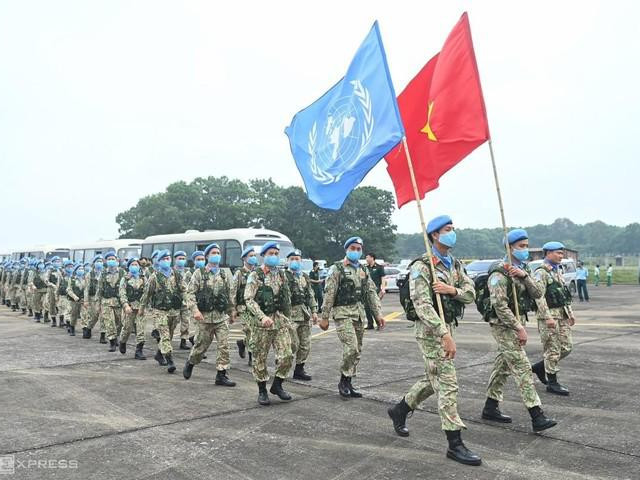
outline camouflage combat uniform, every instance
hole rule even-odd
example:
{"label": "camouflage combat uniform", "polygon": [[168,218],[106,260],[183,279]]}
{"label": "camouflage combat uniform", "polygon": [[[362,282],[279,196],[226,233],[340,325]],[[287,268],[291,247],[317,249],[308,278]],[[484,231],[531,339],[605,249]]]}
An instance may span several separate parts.
{"label": "camouflage combat uniform", "polygon": [[86,317],[86,313],[87,305],[85,301],[85,289],[88,279],[85,277],[81,278],[74,276],[70,279],[66,292],[70,307],[68,320],[69,320],[71,326],[76,327],[78,319]]}
{"label": "camouflage combat uniform", "polygon": [[[119,296],[120,302],[123,308],[123,315],[122,327],[119,333],[119,342],[126,343],[135,327],[136,343],[137,345],[145,342],[145,320],[144,316],[139,314],[141,300],[143,296],[145,288],[145,279],[141,274],[137,277],[131,274],[127,274],[121,278],[119,285]],[[132,309],[131,313],[126,313],[124,309],[127,305]]]}
{"label": "camouflage combat uniform", "polygon": [[[549,270],[542,265],[533,273],[542,290],[542,296],[536,300],[538,328],[544,351],[544,366],[547,374],[556,374],[559,370],[559,361],[569,355],[572,350],[572,341],[571,328],[569,324],[569,318],[574,316],[571,305],[571,296],[566,287],[562,273],[555,269]],[[545,321],[551,318],[555,319],[555,328],[548,328]]]}
{"label": "camouflage combat uniform", "polygon": [[441,295],[445,321],[443,322],[434,304],[435,297],[432,287],[433,281],[428,256],[424,255],[421,261],[415,262],[411,269],[409,283],[410,295],[417,317],[414,327],[416,340],[422,354],[425,368],[425,376],[411,387],[405,397],[406,403],[412,410],[437,391],[439,412],[442,430],[449,431],[461,430],[466,427],[458,414],[457,403],[458,384],[454,360],[445,358],[445,353],[442,343],[442,337],[448,333],[453,335],[464,304],[473,303],[475,296],[474,284],[466,274],[459,261],[451,257],[451,265],[449,269],[437,256],[433,258],[437,279],[441,282],[456,288],[457,292],[455,296]]}
{"label": "camouflage combat uniform", "polygon": [[56,306],[59,314],[61,323],[65,319],[65,315],[67,321],[69,320],[70,310],[71,306],[67,297],[67,291],[70,278],[64,269],[60,271],[60,280],[58,284],[57,292],[57,301]]}
{"label": "camouflage combat uniform", "polygon": [[[491,273],[487,281],[491,304],[493,309],[489,320],[492,334],[498,346],[498,351],[490,377],[486,396],[499,402],[503,401],[503,389],[509,375],[513,376],[526,408],[530,408],[541,405],[541,401],[534,387],[531,366],[524,347],[520,345],[517,336],[518,327],[525,324],[525,314],[528,309],[529,299],[534,299],[540,297],[541,293],[540,285],[530,275],[528,269],[525,265],[519,267],[527,272],[527,276],[523,278],[509,278],[504,271],[504,261],[491,268],[498,270]],[[515,283],[518,299],[520,321],[515,317],[515,303],[512,298],[511,281]]]}
{"label": "camouflage combat uniform", "polygon": [[53,319],[57,314],[57,294],[62,275],[61,271],[56,269],[52,269],[48,274],[46,278],[47,288],[46,298],[45,305],[45,311],[49,312],[49,314]]}
{"label": "camouflage combat uniform", "polygon": [[186,295],[186,303],[192,315],[200,311],[203,317],[198,326],[198,335],[189,357],[189,363],[196,365],[200,363],[215,337],[217,345],[216,369],[221,372],[228,369],[230,365],[229,344],[229,332],[228,317],[234,310],[234,302],[231,295],[232,285],[232,276],[230,271],[220,268],[215,273],[207,268],[203,267],[194,271],[191,276]]}
{"label": "camouflage combat uniform", "polygon": [[87,304],[86,312],[85,316],[81,317],[81,324],[83,328],[93,329],[99,319],[100,321],[100,331],[101,333],[105,331],[100,313],[101,307],[101,303],[98,297],[98,285],[103,272],[96,272],[93,268],[90,273],[86,276],[85,287],[85,293],[84,300]]}
{"label": "camouflage combat uniform", "polygon": [[288,270],[285,274],[289,283],[289,288],[291,295],[291,307],[290,322],[289,326],[290,330],[292,352],[295,357],[295,364],[304,364],[309,356],[311,345],[311,320],[312,314],[317,313],[317,304],[313,290],[307,274],[301,272],[297,274]]}
{"label": "camouflage combat uniform", "polygon": [[375,285],[366,272],[359,264],[356,268],[350,262],[341,261],[334,264],[330,269],[326,278],[322,314],[323,319],[333,318],[337,334],[343,349],[341,372],[345,377],[352,377],[356,376],[363,344],[364,324],[367,320],[364,303],[368,303],[375,317],[381,316],[382,309]]}
{"label": "camouflage combat uniform", "polygon": [[119,295],[119,289],[120,281],[124,276],[123,272],[118,268],[111,269],[106,268],[99,277],[96,297],[100,303],[100,319],[101,323],[104,327],[107,340],[116,340],[121,326],[121,307]]}
{"label": "camouflage combat uniform", "polygon": [[253,338],[252,332],[255,327],[253,322],[253,318],[246,307],[244,296],[247,280],[249,275],[254,269],[248,269],[245,264],[244,266],[236,271],[234,275],[231,296],[234,299],[237,313],[242,323],[242,330],[245,336],[244,343],[248,352],[253,353],[253,348],[252,344]]}
{"label": "camouflage combat uniform", "polygon": [[[186,298],[179,312],[180,336],[181,340],[188,340],[189,336],[189,330],[191,314],[186,303]],[[173,267],[179,277],[180,282],[184,283],[185,287],[189,285],[189,283],[192,273],[189,269],[185,268],[181,268]]]}
{"label": "camouflage combat uniform", "polygon": [[36,271],[32,279],[32,289],[34,292],[33,300],[34,312],[38,314],[37,317],[40,318],[43,312],[43,303],[45,294],[47,290],[47,287],[45,279],[46,273],[42,271]]}
{"label": "camouflage combat uniform", "polygon": [[159,347],[160,352],[164,355],[173,351],[171,342],[177,325],[179,320],[179,312],[182,307],[185,287],[173,269],[167,278],[160,270],[154,271],[149,278],[140,305],[143,317],[148,306],[152,308],[151,316],[155,327],[158,331],[160,336]]}
{"label": "camouflage combat uniform", "polygon": [[[274,346],[277,365],[275,376],[281,379],[286,378],[291,367],[293,358],[290,335],[288,326],[290,311],[290,294],[284,273],[273,268],[267,272],[262,268],[258,268],[248,275],[244,298],[247,310],[252,317],[254,328],[252,332],[253,362],[253,375],[256,382],[267,382],[269,378],[266,362],[270,347]],[[261,320],[266,317],[270,317],[274,322],[272,326],[266,328],[261,324]]]}

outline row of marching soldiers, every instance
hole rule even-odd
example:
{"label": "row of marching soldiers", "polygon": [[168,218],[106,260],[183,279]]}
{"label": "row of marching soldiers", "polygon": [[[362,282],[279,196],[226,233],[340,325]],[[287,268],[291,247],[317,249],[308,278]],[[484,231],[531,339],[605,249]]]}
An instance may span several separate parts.
{"label": "row of marching soldiers", "polygon": [[[55,327],[66,328],[69,336],[75,336],[79,321],[82,328],[82,339],[90,339],[96,323],[100,325],[100,343],[109,344],[108,351],[126,353],[128,339],[133,334],[136,340],[135,359],[144,360],[145,328],[148,319],[154,324],[151,334],[158,344],[154,359],[170,373],[175,372],[172,341],[176,328],[180,328],[180,350],[191,350],[183,370],[184,378],[190,378],[194,367],[203,359],[214,338],[217,343],[216,373],[215,384],[232,387],[236,384],[229,379],[229,325],[240,319],[245,339],[237,341],[240,356],[245,359],[247,352],[259,389],[259,404],[270,404],[266,388],[268,377],[266,361],[271,346],[275,348],[277,369],[270,391],[284,401],[292,398],[281,386],[295,360],[294,379],[311,380],[304,367],[310,351],[311,322],[317,323],[317,305],[309,277],[302,273],[302,253],[296,249],[287,255],[287,270],[279,269],[279,245],[268,241],[259,252],[264,258],[264,267],[259,268],[258,253],[251,247],[242,252],[243,267],[232,274],[230,270],[220,267],[221,255],[220,247],[215,243],[191,255],[193,268],[187,267],[187,254],[183,251],[156,250],[150,258],[120,260],[114,251],[95,257],[92,262],[81,264],[55,257],[48,261],[25,258],[16,262],[5,262],[0,268],[0,281],[3,303],[13,310]],[[255,271],[256,278],[249,277]]]}

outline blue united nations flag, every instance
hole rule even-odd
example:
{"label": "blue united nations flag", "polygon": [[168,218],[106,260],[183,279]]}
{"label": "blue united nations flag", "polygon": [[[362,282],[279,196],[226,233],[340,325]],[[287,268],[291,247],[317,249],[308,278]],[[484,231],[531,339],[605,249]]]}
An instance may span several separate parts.
{"label": "blue united nations flag", "polygon": [[285,129],[295,161],[303,179],[309,199],[321,207],[336,210],[340,208],[349,194],[384,155],[397,145],[404,135],[404,129],[402,124],[378,26],[377,20],[354,57],[345,76],[318,100],[294,116],[290,126]]}

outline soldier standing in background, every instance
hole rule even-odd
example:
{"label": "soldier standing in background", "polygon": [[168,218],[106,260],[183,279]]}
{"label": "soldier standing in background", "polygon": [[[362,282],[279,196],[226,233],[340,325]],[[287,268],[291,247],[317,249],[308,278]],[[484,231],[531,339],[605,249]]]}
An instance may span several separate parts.
{"label": "soldier standing in background", "polygon": [[248,247],[242,252],[241,257],[243,261],[243,266],[235,272],[233,281],[232,296],[235,300],[237,315],[241,318],[242,324],[242,330],[244,334],[244,339],[237,341],[238,350],[240,358],[246,358],[245,349],[248,354],[248,365],[252,365],[252,355],[253,351],[252,344],[252,331],[254,327],[252,324],[252,316],[247,312],[244,296],[248,275],[255,269],[258,264],[258,258],[256,253],[254,247]]}

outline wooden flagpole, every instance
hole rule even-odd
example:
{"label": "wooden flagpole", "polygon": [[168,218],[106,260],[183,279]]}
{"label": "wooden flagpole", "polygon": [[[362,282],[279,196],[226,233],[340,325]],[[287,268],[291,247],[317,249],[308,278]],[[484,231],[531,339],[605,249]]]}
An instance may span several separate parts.
{"label": "wooden flagpole", "polygon": [[[422,208],[421,201],[414,172],[412,161],[407,142],[406,136],[403,136],[402,140],[408,164],[411,180],[418,209],[426,250],[429,260],[429,264],[433,283],[437,280],[436,272],[432,257],[433,257],[432,251],[426,230],[426,225]],[[436,293],[437,310],[442,321],[445,322],[443,306],[440,294]]]}
{"label": "wooden flagpole", "polygon": [[[488,141],[495,183],[498,198],[502,224],[508,263],[511,264],[511,249],[507,238],[508,234],[505,218],[504,210],[500,186],[498,177],[497,170],[492,144],[491,137]],[[511,282],[515,308],[515,315],[519,322],[520,320],[520,316],[517,293],[515,282]]]}

